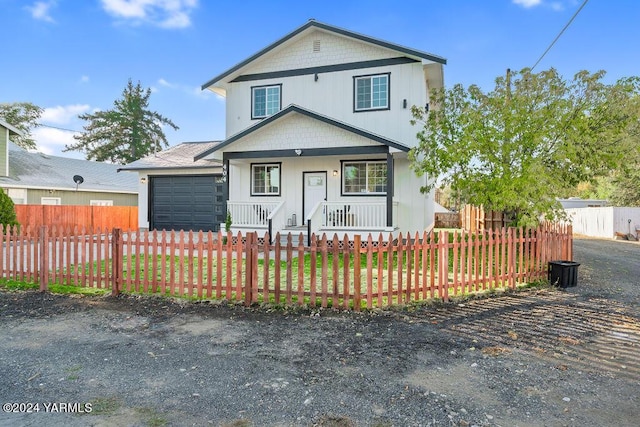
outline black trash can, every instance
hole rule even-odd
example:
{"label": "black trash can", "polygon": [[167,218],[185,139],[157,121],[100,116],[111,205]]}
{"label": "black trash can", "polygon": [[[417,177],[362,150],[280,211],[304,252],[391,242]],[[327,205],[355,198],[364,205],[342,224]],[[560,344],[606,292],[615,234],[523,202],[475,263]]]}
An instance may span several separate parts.
{"label": "black trash can", "polygon": [[556,261],[550,261],[548,264],[548,279],[551,285],[557,286],[563,288],[577,286],[578,276],[577,271],[580,264],[576,262],[561,260]]}

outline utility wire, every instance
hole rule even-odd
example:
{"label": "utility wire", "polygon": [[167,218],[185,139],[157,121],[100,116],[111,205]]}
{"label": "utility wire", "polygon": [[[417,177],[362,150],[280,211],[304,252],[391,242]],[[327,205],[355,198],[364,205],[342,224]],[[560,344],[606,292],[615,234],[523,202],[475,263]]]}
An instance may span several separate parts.
{"label": "utility wire", "polygon": [[536,62],[531,68],[531,72],[535,68],[549,51],[554,45],[562,35],[565,31],[568,28],[579,13],[584,7],[587,4],[588,0],[584,0],[584,1],[564,27],[540,57]]}
{"label": "utility wire", "polygon": [[80,133],[80,131],[54,126],[43,124],[38,124],[38,127],[44,127],[51,128],[59,130],[67,131],[69,132]]}

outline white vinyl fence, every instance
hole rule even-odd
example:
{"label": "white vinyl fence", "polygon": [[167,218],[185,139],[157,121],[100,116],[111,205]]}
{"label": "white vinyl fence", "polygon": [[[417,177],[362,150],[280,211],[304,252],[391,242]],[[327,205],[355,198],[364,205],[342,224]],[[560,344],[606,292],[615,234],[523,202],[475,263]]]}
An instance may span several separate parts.
{"label": "white vinyl fence", "polygon": [[630,233],[637,237],[640,230],[640,207],[589,207],[581,208],[565,209],[573,225],[573,233],[593,237],[614,238],[616,232],[626,234]]}

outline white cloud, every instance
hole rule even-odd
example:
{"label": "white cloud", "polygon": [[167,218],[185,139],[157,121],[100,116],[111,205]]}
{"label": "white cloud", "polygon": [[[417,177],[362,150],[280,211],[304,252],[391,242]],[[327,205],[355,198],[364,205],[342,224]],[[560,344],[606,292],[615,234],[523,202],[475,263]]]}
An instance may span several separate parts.
{"label": "white cloud", "polygon": [[85,104],[74,104],[76,105],[60,106],[45,108],[41,116],[41,121],[43,122],[61,125],[62,124],[67,124],[73,121],[80,114],[90,111],[91,107]]}
{"label": "white cloud", "polygon": [[191,25],[190,15],[198,5],[198,0],[101,0],[102,5],[104,10],[111,15],[135,25],[145,23],[155,25],[164,28],[184,28]]}
{"label": "white cloud", "polygon": [[31,6],[24,7],[31,13],[31,16],[35,19],[53,23],[55,20],[51,17],[50,12],[51,8],[56,5],[56,0],[52,0],[48,1],[37,1]]}
{"label": "white cloud", "polygon": [[542,0],[512,0],[514,4],[528,8],[534,7],[540,5],[542,2]]}
{"label": "white cloud", "polygon": [[550,6],[551,8],[556,11],[563,11],[565,8],[563,4],[559,2],[554,2],[550,4]]}
{"label": "white cloud", "polygon": [[66,155],[61,152],[66,145],[72,144],[76,142],[73,137],[74,133],[70,131],[47,127],[38,127],[31,132],[36,142],[39,151],[51,155]]}
{"label": "white cloud", "polygon": [[79,82],[82,83],[88,83],[90,79],[89,80],[89,76],[83,75],[82,77],[81,75]]}
{"label": "white cloud", "polygon": [[543,0],[512,0],[513,4],[520,6],[526,9],[535,8],[533,7],[541,6],[552,10],[557,12],[564,11],[567,7],[572,8],[577,4],[577,0],[557,0],[553,1]]}
{"label": "white cloud", "polygon": [[164,78],[160,78],[159,80],[158,78],[158,84],[162,86],[169,87],[173,87],[174,85],[170,83],[166,80]]}

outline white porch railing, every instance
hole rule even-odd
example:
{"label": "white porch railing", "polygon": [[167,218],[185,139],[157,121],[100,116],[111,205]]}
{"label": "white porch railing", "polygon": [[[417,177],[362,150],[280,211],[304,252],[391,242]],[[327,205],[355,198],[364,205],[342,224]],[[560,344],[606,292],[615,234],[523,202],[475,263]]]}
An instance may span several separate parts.
{"label": "white porch railing", "polygon": [[387,225],[387,206],[385,202],[375,202],[334,201],[330,202],[321,202],[317,204],[307,217],[308,231],[309,236],[313,233],[317,233],[322,230],[359,231],[392,231],[397,223],[397,202],[393,202],[392,223],[391,227]]}
{"label": "white porch railing", "polygon": [[[385,202],[336,202],[324,202],[324,206],[322,221],[322,227],[324,228],[345,230],[350,229],[377,230],[385,230],[389,228],[387,225],[387,207]],[[397,202],[395,202],[393,207],[397,206]]]}
{"label": "white porch railing", "polygon": [[227,201],[227,208],[231,214],[232,226],[237,227],[263,228],[267,230],[269,222],[269,217],[280,205],[285,203],[280,201],[268,202],[242,201]]}
{"label": "white porch railing", "polygon": [[285,209],[284,210],[285,201],[282,201],[273,209],[267,218],[268,226],[268,230],[269,236],[271,241],[273,241],[273,237],[285,227],[286,220]]}

